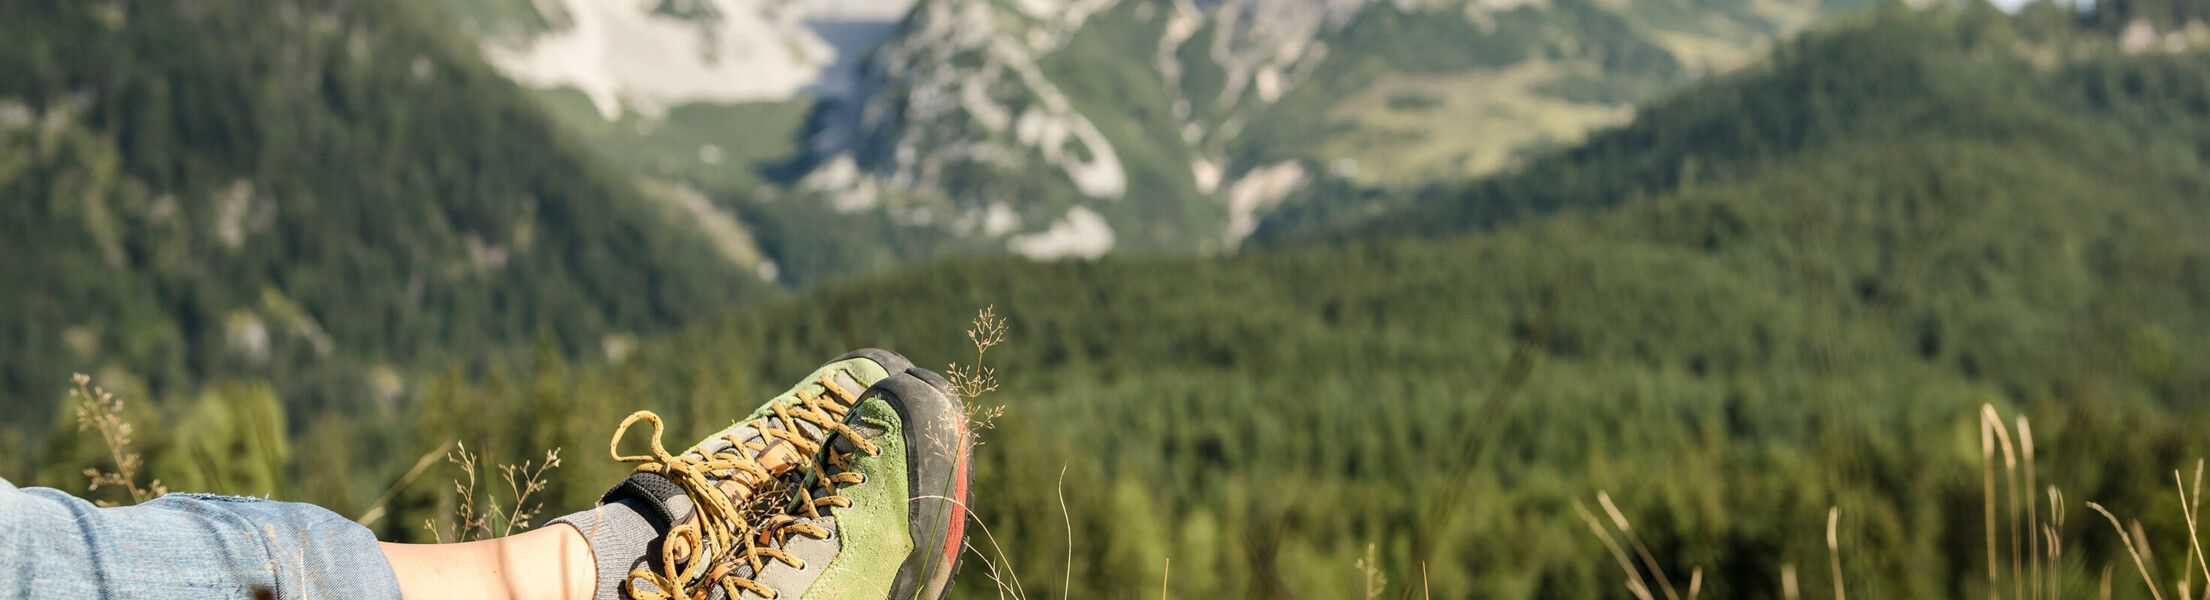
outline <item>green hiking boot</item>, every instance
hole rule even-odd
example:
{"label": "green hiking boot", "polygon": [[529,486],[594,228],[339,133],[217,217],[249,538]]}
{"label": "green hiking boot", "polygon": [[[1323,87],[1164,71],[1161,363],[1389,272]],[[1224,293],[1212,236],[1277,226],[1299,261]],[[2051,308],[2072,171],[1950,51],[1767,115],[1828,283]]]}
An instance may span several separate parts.
{"label": "green hiking boot", "polygon": [[[559,519],[579,529],[590,542],[599,568],[598,598],[675,598],[728,597],[743,591],[767,596],[776,590],[735,575],[737,565],[756,563],[758,555],[776,553],[749,543],[760,520],[791,502],[794,481],[819,468],[812,463],[825,453],[825,441],[840,434],[859,435],[845,423],[858,404],[861,392],[888,376],[911,368],[911,362],[894,353],[866,348],[829,361],[782,395],[768,400],[736,424],[710,436],[680,454],[670,454],[661,443],[664,426],[658,414],[641,410],[622,421],[609,446],[616,461],[639,463],[634,472],[604,495],[599,508]],[[624,455],[620,446],[630,427],[641,422],[652,426],[649,453]]]}
{"label": "green hiking boot", "polygon": [[964,537],[969,478],[968,463],[973,444],[964,407],[945,380],[933,372],[916,368],[883,379],[862,395],[844,430],[832,436],[798,497],[780,514],[767,517],[754,532],[752,560],[738,568],[738,575],[772,589],[773,593],[742,592],[743,600],[772,600],[787,594],[799,599],[937,600],[947,595]]}

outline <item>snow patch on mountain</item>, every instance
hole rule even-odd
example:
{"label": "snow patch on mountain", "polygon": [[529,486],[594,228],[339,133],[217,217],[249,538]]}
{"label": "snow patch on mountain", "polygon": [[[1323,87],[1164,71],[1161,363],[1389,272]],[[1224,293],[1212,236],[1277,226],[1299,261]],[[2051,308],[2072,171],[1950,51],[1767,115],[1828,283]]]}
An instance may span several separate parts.
{"label": "snow patch on mountain", "polygon": [[1072,257],[1094,259],[1110,251],[1114,245],[1114,232],[1104,218],[1088,208],[1078,206],[1069,210],[1061,221],[1056,222],[1043,232],[1018,236],[1008,239],[1009,250],[1033,260],[1048,260]]}
{"label": "snow patch on mountain", "polygon": [[540,0],[539,10],[566,27],[521,41],[485,42],[487,58],[511,79],[536,88],[574,88],[587,96],[606,119],[618,118],[625,109],[656,118],[671,106],[692,102],[785,101],[802,95],[847,96],[856,92],[863,55],[894,33],[898,21],[912,5],[912,0],[700,0],[694,15],[678,16],[657,12],[652,0]]}
{"label": "snow patch on mountain", "polygon": [[984,214],[981,222],[982,234],[993,237],[1002,236],[1011,232],[1021,224],[1016,212],[1009,206],[1003,202],[992,202]]}
{"label": "snow patch on mountain", "polygon": [[847,155],[836,157],[809,173],[799,184],[802,189],[823,194],[833,209],[843,213],[852,213],[873,208],[878,204],[880,191],[875,179],[866,176],[853,158]]}
{"label": "snow patch on mountain", "polygon": [[1038,53],[1044,53],[1059,47],[1093,15],[1116,4],[1118,0],[1014,0],[1014,4],[1028,19],[1032,20],[1024,37],[1031,50]]}
{"label": "snow patch on mountain", "polygon": [[1228,186],[1225,195],[1227,202],[1229,219],[1224,238],[1232,248],[1255,231],[1260,210],[1270,207],[1303,185],[1307,179],[1306,169],[1297,161],[1284,161],[1273,165],[1252,170]]}
{"label": "snow patch on mountain", "polygon": [[1202,193],[1210,194],[1218,188],[1223,174],[1223,169],[1219,163],[1201,158],[1193,160],[1191,165],[1193,178],[1198,190]]}

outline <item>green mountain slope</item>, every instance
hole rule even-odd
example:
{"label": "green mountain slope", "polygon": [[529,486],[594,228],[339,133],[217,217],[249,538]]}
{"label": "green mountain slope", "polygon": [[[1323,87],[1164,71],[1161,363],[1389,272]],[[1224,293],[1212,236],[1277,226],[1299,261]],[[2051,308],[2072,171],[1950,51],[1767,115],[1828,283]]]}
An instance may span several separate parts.
{"label": "green mountain slope", "polygon": [[[1284,244],[1391,236],[1446,237],[1564,208],[1593,208],[1759,174],[1775,162],[1839,144],[1910,137],[1977,140],[1999,145],[2040,144],[2061,148],[2073,144],[2192,144],[2183,134],[2199,133],[2203,120],[2184,109],[2201,94],[2167,71],[2183,67],[2105,66],[2079,57],[2118,53],[2116,40],[2091,33],[2100,23],[2138,21],[2111,8],[2072,19],[2051,5],[2034,5],[2020,18],[2025,30],[1993,27],[1961,30],[1952,41],[1874,27],[1841,27],[1781,49],[1768,64],[1654,103],[1632,124],[1595,134],[1586,144],[1543,158],[1513,172],[1454,190],[1353,200],[1321,197],[1269,216],[1257,238]],[[2152,151],[2159,159],[2183,161],[2165,166],[2190,167],[2186,153],[2174,158]],[[2154,21],[2170,31],[2199,20]],[[1866,81],[1868,72],[1890,77],[1888,81]]]}
{"label": "green mountain slope", "polygon": [[849,203],[933,215],[921,221],[971,237],[1003,238],[1008,250],[1034,257],[1087,256],[1114,249],[1151,253],[1230,250],[1282,196],[1317,183],[1389,188],[1476,176],[1516,163],[1525,154],[1572,143],[1587,129],[1625,121],[1634,103],[1690,79],[1735,66],[1775,38],[1846,2],[1474,2],[1314,4],[1252,0],[1216,3],[1074,2],[1061,11],[992,0],[925,0],[870,61],[876,87],[847,116],[831,109],[818,137],[832,143],[805,185]]}
{"label": "green mountain slope", "polygon": [[672,209],[644,200],[621,175],[594,164],[507,81],[477,62],[473,49],[412,5],[305,1],[225,0],[187,3],[6,3],[0,14],[0,185],[0,327],[0,408],[9,424],[41,424],[71,371],[98,372],[127,389],[182,394],[215,377],[248,376],[273,380],[292,402],[313,406],[396,397],[419,360],[470,356],[543,337],[570,351],[597,351],[607,336],[661,329],[761,292],[755,277],[728,264],[692,227],[673,227]]}

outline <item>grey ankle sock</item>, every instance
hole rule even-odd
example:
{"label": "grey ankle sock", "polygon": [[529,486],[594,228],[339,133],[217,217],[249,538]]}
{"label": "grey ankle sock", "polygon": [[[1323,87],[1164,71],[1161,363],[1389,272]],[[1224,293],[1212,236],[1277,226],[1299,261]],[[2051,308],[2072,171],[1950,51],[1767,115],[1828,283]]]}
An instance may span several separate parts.
{"label": "grey ankle sock", "polygon": [[655,527],[655,517],[647,517],[651,510],[640,499],[626,498],[554,519],[551,523],[564,523],[575,528],[587,540],[596,568],[595,600],[619,600],[623,598],[622,585],[631,570],[648,556],[661,536],[662,527]]}

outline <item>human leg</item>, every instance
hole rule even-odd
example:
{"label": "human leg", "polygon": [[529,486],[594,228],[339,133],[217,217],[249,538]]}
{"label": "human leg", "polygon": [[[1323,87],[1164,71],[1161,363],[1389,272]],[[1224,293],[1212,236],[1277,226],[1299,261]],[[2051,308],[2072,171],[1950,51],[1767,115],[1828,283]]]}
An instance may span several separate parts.
{"label": "human leg", "polygon": [[381,549],[396,576],[398,586],[406,598],[524,598],[554,600],[576,600],[592,598],[596,575],[590,549],[581,533],[565,525],[553,525],[518,534],[474,542],[442,544],[381,544]]}
{"label": "human leg", "polygon": [[397,598],[401,590],[368,529],[318,506],[259,499],[195,494],[170,494],[136,506],[103,508],[51,488],[18,488],[0,479],[0,595],[47,598],[109,597],[116,598],[232,597],[321,598]]}

